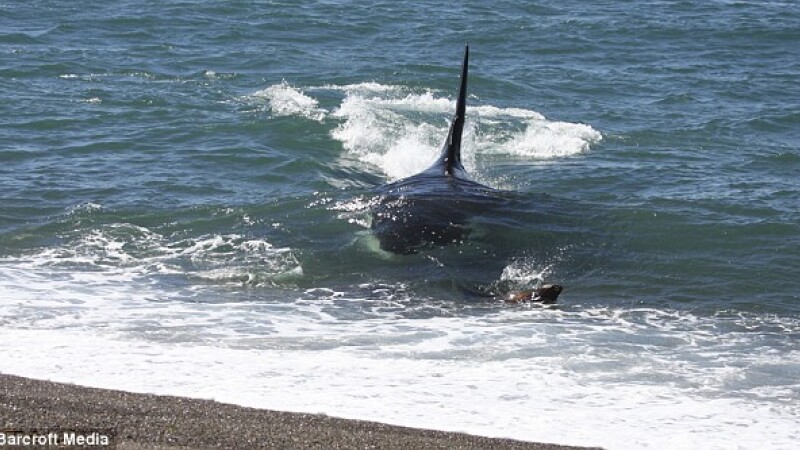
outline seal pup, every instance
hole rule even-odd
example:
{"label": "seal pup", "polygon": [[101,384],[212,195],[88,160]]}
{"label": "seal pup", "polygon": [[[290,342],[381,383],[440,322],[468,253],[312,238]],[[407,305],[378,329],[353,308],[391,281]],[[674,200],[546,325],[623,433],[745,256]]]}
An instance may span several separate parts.
{"label": "seal pup", "polygon": [[513,292],[508,295],[505,299],[506,304],[507,303],[539,302],[543,304],[555,304],[559,295],[560,295],[563,290],[563,286],[556,284],[545,284],[535,289]]}

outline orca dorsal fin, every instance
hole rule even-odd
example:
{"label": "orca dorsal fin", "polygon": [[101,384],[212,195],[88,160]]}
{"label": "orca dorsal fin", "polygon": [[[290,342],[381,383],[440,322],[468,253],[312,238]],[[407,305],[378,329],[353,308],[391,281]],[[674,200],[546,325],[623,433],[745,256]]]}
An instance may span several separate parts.
{"label": "orca dorsal fin", "polygon": [[461,160],[461,145],[465,119],[469,50],[469,46],[465,44],[460,83],[455,114],[451,122],[448,135],[443,147],[442,153],[436,164],[443,166],[445,174],[452,175],[454,170],[464,170]]}

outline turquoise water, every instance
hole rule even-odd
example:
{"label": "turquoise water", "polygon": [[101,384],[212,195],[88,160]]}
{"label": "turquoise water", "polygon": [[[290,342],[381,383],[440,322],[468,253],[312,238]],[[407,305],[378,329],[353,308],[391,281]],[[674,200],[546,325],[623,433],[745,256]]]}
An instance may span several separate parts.
{"label": "turquoise water", "polygon": [[[421,2],[56,2],[0,3],[0,320],[6,334],[1,371],[144,391],[211,396],[230,401],[498,435],[620,448],[647,445],[614,440],[623,430],[645,430],[660,449],[680,436],[709,448],[770,441],[777,449],[799,438],[800,270],[800,9],[792,2],[467,2],[456,5]],[[453,110],[463,43],[472,47],[465,153],[466,167],[480,183],[515,192],[523,205],[502,215],[483,215],[466,244],[403,257],[379,252],[368,228],[377,186],[417,173],[435,158]],[[170,355],[178,345],[205,349],[223,361],[235,350],[297,363],[312,354],[321,362],[313,370],[275,369],[271,379],[254,372],[239,392],[224,393],[210,376],[187,375],[205,356],[175,357],[162,379],[158,366],[123,343]],[[542,406],[533,398],[517,398],[513,387],[487,375],[500,365],[507,373],[557,375],[564,388],[548,408],[571,425],[523,428],[474,418],[465,384],[484,388],[480,402],[508,418]],[[414,409],[432,394],[410,379],[396,379],[369,363],[396,364],[422,378],[435,363],[462,365],[437,379],[442,404],[464,413],[436,421]],[[556,308],[511,308],[472,292],[526,288],[554,281],[566,287]],[[77,371],[48,369],[48,346],[57,340],[80,355],[96,354],[99,362]],[[312,372],[321,374],[319,393],[308,386],[308,399],[275,403],[267,385],[299,390],[314,383]],[[599,408],[620,427],[582,437],[574,428],[597,428],[590,416],[573,413]],[[365,398],[347,397],[354,384],[392,385]],[[114,366],[100,357],[111,341],[130,354]],[[137,367],[137,379],[108,375],[129,364]],[[381,395],[409,398],[409,405],[387,406]],[[342,378],[341,387],[323,387],[327,375]],[[469,366],[479,370],[471,380],[458,378]],[[350,361],[356,369],[340,373],[338,361]],[[229,362],[231,376],[248,364]],[[190,381],[203,389],[180,390]],[[621,398],[604,388],[616,385]]]}

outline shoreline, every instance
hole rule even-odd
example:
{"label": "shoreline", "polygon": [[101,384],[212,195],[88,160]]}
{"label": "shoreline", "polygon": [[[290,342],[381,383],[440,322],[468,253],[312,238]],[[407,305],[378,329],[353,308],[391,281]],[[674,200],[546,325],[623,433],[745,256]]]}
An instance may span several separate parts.
{"label": "shoreline", "polygon": [[502,449],[561,450],[586,448],[529,442],[500,438],[491,438],[461,433],[420,429],[359,420],[343,419],[317,414],[295,413],[251,408],[205,400],[108,390],[0,374],[0,426],[2,430],[35,433],[75,431],[89,434],[93,432],[110,434],[110,445],[91,447],[136,450],[227,449],[273,448],[280,449],[415,448],[436,449]]}

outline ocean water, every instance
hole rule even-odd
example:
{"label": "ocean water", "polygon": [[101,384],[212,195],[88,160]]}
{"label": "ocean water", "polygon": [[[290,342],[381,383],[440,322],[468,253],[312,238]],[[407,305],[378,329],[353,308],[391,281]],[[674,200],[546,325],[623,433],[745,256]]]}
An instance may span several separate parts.
{"label": "ocean water", "polygon": [[[792,1],[511,2],[261,1],[103,1],[0,2],[0,372],[93,386],[206,398],[250,406],[308,412],[486,435],[610,448],[796,448],[800,433],[800,10]],[[464,156],[467,168],[483,184],[517,193],[523,208],[482,219],[465,244],[401,257],[379,252],[369,230],[369,209],[377,200],[374,188],[422,170],[435,158],[453,112],[461,54],[467,41],[472,53]],[[512,306],[473,293],[531,288],[545,281],[566,286],[557,306]]]}

